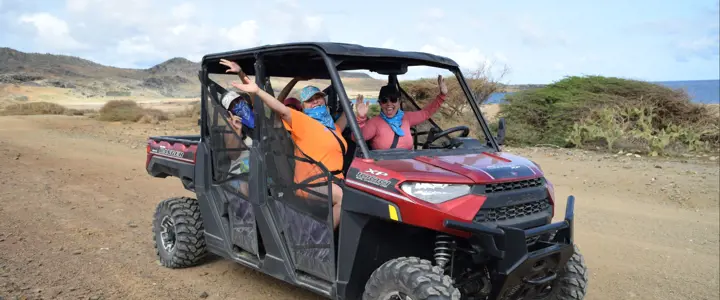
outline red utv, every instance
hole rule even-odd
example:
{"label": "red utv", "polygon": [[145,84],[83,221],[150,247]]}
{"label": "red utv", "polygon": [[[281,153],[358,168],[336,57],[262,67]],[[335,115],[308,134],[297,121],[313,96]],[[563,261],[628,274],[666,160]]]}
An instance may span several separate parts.
{"label": "red utv", "polygon": [[[426,53],[400,51],[335,43],[292,43],[208,55],[203,58],[199,75],[202,85],[200,135],[151,137],[148,143],[146,169],[154,177],[179,176],[186,189],[196,193],[197,199],[181,197],[164,200],[158,205],[153,224],[154,241],[161,264],[172,269],[197,265],[210,252],[332,299],[581,299],[586,295],[587,274],[584,261],[573,241],[574,197],[568,196],[564,220],[552,224],[556,199],[553,188],[540,167],[530,160],[501,151],[505,125],[501,119],[497,138],[491,132],[457,64],[451,59]],[[345,160],[341,222],[338,231],[333,231],[330,195],[326,201],[312,201],[298,197],[296,191],[308,188],[293,182],[293,164],[308,159],[296,156],[294,144],[276,116],[258,98],[252,99],[256,127],[240,134],[229,129],[227,112],[219,101],[226,90],[210,77],[225,75],[226,67],[219,64],[220,58],[234,61],[264,89],[273,95],[272,77],[302,77],[328,80],[327,101],[332,113],[345,113],[349,121],[344,134],[349,144]],[[359,70],[381,74],[403,94],[403,110],[419,110],[417,103],[402,87],[397,77],[421,67],[433,67],[454,74],[475,118],[463,120],[469,124],[442,130],[432,119],[413,130],[414,149],[372,150],[363,138],[339,72]],[[249,171],[237,172],[232,161],[243,152],[250,164]],[[245,140],[244,147],[226,147],[231,139]],[[327,174],[328,196],[332,173],[320,164],[316,166]],[[241,184],[247,185],[249,197],[238,190]]]}

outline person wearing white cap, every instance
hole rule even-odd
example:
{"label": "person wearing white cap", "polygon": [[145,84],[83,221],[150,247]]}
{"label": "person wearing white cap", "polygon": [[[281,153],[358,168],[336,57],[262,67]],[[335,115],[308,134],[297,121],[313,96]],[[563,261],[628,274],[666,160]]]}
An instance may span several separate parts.
{"label": "person wearing white cap", "polygon": [[245,196],[249,196],[248,182],[247,184],[250,169],[249,158],[249,149],[252,144],[251,134],[254,127],[254,117],[252,109],[247,100],[250,97],[245,98],[235,91],[228,91],[221,97],[221,103],[229,114],[229,124],[234,133],[225,134],[225,148],[238,150],[228,152],[231,162],[229,173],[233,174],[240,181],[232,181],[238,184],[237,188]]}

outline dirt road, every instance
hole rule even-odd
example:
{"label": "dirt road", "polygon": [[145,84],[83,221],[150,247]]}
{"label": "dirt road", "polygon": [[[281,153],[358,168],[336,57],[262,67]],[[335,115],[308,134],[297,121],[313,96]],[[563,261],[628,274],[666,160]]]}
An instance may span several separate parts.
{"label": "dirt road", "polygon": [[[129,125],[100,123],[80,117],[34,116],[30,117],[0,117],[0,293],[0,297],[26,296],[30,299],[196,299],[206,292],[209,299],[320,299],[315,295],[227,261],[215,260],[195,268],[170,271],[156,264],[150,230],[152,214],[157,203],[170,196],[189,195],[175,179],[154,179],[145,174],[143,141],[149,135],[195,131],[192,122],[154,125],[146,124]],[[542,166],[554,183],[561,204],[556,211],[563,212],[566,195],[576,195],[576,238],[590,269],[589,299],[719,299],[719,213],[720,186],[717,161],[683,162],[558,150],[518,149],[519,153],[530,157]]]}

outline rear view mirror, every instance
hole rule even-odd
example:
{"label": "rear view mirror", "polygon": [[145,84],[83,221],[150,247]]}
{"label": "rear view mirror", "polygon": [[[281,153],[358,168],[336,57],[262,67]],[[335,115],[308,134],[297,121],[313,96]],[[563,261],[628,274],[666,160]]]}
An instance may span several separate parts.
{"label": "rear view mirror", "polygon": [[506,126],[505,119],[501,117],[498,121],[498,130],[496,140],[499,146],[500,145],[504,145],[505,136],[506,132]]}

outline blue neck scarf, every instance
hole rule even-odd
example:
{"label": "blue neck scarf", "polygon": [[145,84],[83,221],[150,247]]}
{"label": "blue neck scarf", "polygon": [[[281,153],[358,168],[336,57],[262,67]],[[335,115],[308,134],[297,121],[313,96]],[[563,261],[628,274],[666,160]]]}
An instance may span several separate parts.
{"label": "blue neck scarf", "polygon": [[304,109],[304,113],[314,119],[318,121],[326,127],[335,130],[335,125],[333,119],[325,105],[321,105],[313,108]]}
{"label": "blue neck scarf", "polygon": [[252,111],[245,101],[239,101],[232,110],[233,114],[241,118],[241,123],[249,128],[254,128],[254,115]]}
{"label": "blue neck scarf", "polygon": [[404,136],[404,132],[401,127],[402,121],[402,119],[404,115],[404,111],[402,110],[398,110],[395,115],[391,118],[389,118],[381,111],[380,115],[382,119],[386,121],[390,126],[395,133],[399,136]]}

